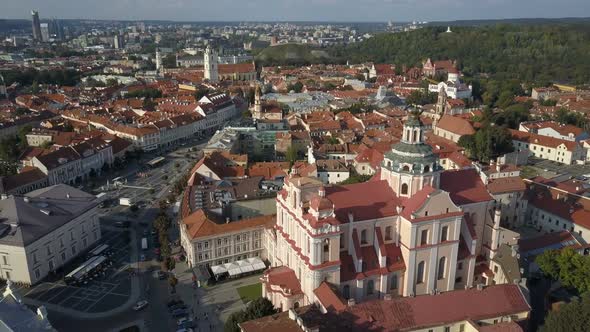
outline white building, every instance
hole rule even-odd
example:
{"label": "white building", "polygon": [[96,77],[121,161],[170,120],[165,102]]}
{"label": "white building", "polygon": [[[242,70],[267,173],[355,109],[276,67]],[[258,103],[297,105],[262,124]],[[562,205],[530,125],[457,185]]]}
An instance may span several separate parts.
{"label": "white building", "polygon": [[0,278],[27,284],[35,284],[89,248],[101,238],[97,209],[99,202],[95,196],[66,185],[61,184],[30,192],[23,196],[11,196],[0,201]]}
{"label": "white building", "polygon": [[443,88],[449,98],[458,99],[472,99],[472,85],[467,85],[460,81],[459,72],[454,68],[448,71],[448,80],[437,84],[429,84],[429,91],[432,92],[437,93],[441,91],[441,88]]}

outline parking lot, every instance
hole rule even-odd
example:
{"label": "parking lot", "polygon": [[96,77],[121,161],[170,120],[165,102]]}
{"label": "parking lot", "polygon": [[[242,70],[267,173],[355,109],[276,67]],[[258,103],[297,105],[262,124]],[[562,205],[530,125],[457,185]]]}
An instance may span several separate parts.
{"label": "parking lot", "polygon": [[[102,227],[102,239],[100,243],[108,244],[112,253],[111,260],[114,264],[107,269],[105,274],[81,286],[74,286],[66,285],[62,278],[55,277],[56,280],[43,282],[32,287],[23,289],[22,294],[29,298],[49,304],[60,306],[69,309],[90,313],[104,312],[115,308],[125,303],[130,296],[131,276],[127,268],[130,261],[130,244],[128,232],[124,230],[116,230],[109,227]],[[70,263],[63,272],[67,274],[81,264],[85,260],[82,258]]]}
{"label": "parking lot", "polygon": [[554,176],[558,174],[568,174],[575,177],[583,176],[590,173],[590,166],[586,165],[566,165],[548,160],[534,158],[530,157],[528,164],[538,169],[542,176],[551,176],[552,173]]}

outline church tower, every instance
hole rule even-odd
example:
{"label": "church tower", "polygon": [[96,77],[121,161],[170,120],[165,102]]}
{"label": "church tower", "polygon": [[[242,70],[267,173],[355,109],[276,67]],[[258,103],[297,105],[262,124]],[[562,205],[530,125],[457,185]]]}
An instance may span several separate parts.
{"label": "church tower", "polygon": [[441,167],[438,158],[433,152],[431,146],[424,142],[425,128],[420,119],[420,111],[414,110],[408,114],[408,119],[404,124],[401,142],[393,146],[392,150],[385,155],[381,170],[381,180],[387,180],[393,191],[400,197],[410,197],[426,186],[430,186],[434,188],[439,188]]}
{"label": "church tower", "polygon": [[259,85],[256,86],[255,95],[255,102],[254,107],[253,118],[258,119],[262,119],[262,114],[261,95],[262,93]]}
{"label": "church tower", "polygon": [[210,45],[208,45],[204,54],[204,78],[208,80],[213,83],[219,82],[218,71],[218,57],[216,52],[212,49]]}
{"label": "church tower", "polygon": [[162,67],[162,56],[158,47],[156,50],[156,71],[159,73],[161,71]]}
{"label": "church tower", "polygon": [[3,77],[1,73],[0,76],[0,99],[4,97],[4,98],[8,98],[7,90],[4,78]]}
{"label": "church tower", "polygon": [[443,116],[445,112],[447,99],[447,95],[444,87],[442,85],[439,91],[437,102],[435,109],[435,113],[434,124],[432,125],[436,126],[441,117]]}

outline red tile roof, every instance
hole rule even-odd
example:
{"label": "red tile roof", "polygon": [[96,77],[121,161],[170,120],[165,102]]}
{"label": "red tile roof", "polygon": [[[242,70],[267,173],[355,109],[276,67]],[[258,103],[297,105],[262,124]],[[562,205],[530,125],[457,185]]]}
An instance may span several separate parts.
{"label": "red tile roof", "polygon": [[438,295],[425,295],[414,297],[396,298],[392,300],[372,300],[349,307],[346,311],[353,321],[354,326],[363,326],[365,330],[394,331],[427,328],[467,320],[481,320],[522,313],[529,312],[530,308],[518,285],[508,284],[487,287],[482,290],[473,289],[445,292]]}
{"label": "red tile roof", "polygon": [[517,177],[508,177],[490,180],[487,186],[488,191],[492,194],[497,194],[511,192],[522,192],[526,190],[526,185],[520,177],[516,176]]}
{"label": "red tile roof", "polygon": [[335,205],[335,215],[341,222],[345,223],[349,222],[348,215],[351,212],[355,221],[381,218],[389,216],[397,215],[396,207],[401,203],[385,179],[380,181],[376,181],[340,186],[326,187],[326,197],[330,199]]}
{"label": "red tile roof", "polygon": [[346,309],[346,302],[340,296],[336,288],[325,281],[320,284],[320,286],[314,290],[314,294],[315,294],[319,302],[323,305],[326,310],[333,311],[341,311]]}
{"label": "red tile roof", "polygon": [[211,220],[212,216],[209,216],[204,210],[200,209],[182,219],[182,224],[187,228],[187,232],[192,239],[228,233],[242,230],[253,227],[268,226],[272,225],[275,221],[275,215],[271,215],[255,217],[248,219],[244,219],[227,223]]}
{"label": "red tile roof", "polygon": [[475,133],[474,129],[470,122],[462,118],[448,115],[444,115],[440,120],[437,125],[437,127],[455,134],[460,135],[471,135]]}
{"label": "red tile roof", "polygon": [[465,169],[467,170],[446,171],[441,174],[440,181],[440,188],[450,193],[451,198],[455,204],[460,205],[493,200],[493,199],[488,192],[479,175],[475,169]]}

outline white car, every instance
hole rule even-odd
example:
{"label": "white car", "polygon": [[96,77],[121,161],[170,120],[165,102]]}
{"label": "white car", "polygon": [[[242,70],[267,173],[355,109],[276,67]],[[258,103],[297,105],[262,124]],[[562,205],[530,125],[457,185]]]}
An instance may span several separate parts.
{"label": "white car", "polygon": [[177,326],[181,326],[187,322],[191,322],[192,320],[186,317],[184,317],[177,320]]}
{"label": "white car", "polygon": [[133,306],[133,310],[136,311],[142,310],[144,308],[149,304],[148,301],[144,300],[136,303],[137,304]]}

